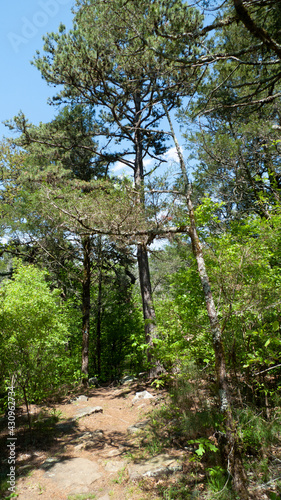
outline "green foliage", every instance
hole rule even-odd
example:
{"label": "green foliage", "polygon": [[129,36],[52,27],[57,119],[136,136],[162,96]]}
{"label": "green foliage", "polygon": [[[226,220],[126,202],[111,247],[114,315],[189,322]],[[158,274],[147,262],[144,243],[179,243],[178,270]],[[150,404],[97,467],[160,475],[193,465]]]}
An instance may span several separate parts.
{"label": "green foliage", "polygon": [[214,358],[211,345],[211,338],[209,328],[209,323],[206,311],[204,299],[196,268],[196,264],[188,254],[186,264],[173,274],[167,277],[166,297],[156,301],[156,310],[158,321],[158,328],[159,340],[157,340],[157,349],[166,369],[170,370],[177,367],[184,359],[195,360],[200,364],[213,364]]}
{"label": "green foliage", "polygon": [[[34,268],[19,266],[12,281],[3,283],[0,293],[1,359],[6,384],[16,373],[19,395],[38,401],[52,389],[78,372],[80,311],[77,295],[84,296],[81,257],[83,235],[103,232],[118,241],[134,244],[136,227],[143,237],[157,209],[157,202],[144,207],[144,157],[160,163],[167,148],[166,135],[160,126],[163,116],[163,103],[171,110],[179,107],[181,97],[193,95],[194,106],[189,114],[208,111],[200,131],[187,139],[192,144],[198,161],[193,175],[197,223],[221,326],[230,385],[237,386],[240,407],[251,391],[253,403],[266,409],[259,414],[245,406],[236,415],[242,443],[250,453],[266,452],[266,448],[277,440],[279,416],[271,410],[280,374],[281,320],[280,294],[281,290],[280,145],[280,104],[274,97],[280,90],[279,51],[281,10],[277,2],[247,2],[252,24],[267,30],[266,42],[258,30],[248,28],[230,1],[218,8],[215,37],[208,37],[213,27],[202,31],[202,14],[182,0],[129,1],[77,0],[73,30],[67,33],[63,27],[45,37],[44,55],[33,62],[48,83],[62,86],[52,102],[68,104],[50,124],[32,127],[21,113],[12,126],[23,133],[18,144],[27,148],[27,154],[1,146],[2,183],[1,206],[6,233],[14,238],[5,249],[14,253],[19,247],[16,235],[30,233],[35,241],[49,241],[45,249],[51,257],[52,279],[64,285],[64,296],[72,295],[73,305],[61,307],[58,290],[50,290],[43,274]],[[177,247],[164,252],[178,263],[164,269],[158,266],[156,284],[158,327],[154,343],[155,355],[170,374],[179,373],[173,391],[173,408],[166,412],[175,415],[177,430],[190,444],[198,446],[195,453],[200,458],[217,453],[217,446],[209,440],[210,430],[224,428],[211,397],[212,384],[207,377],[215,365],[209,321],[196,265],[190,251],[188,236],[178,238]],[[141,329],[140,308],[133,299],[116,258],[102,259],[90,252],[86,257],[92,262],[83,270],[92,288],[91,370],[103,380],[117,378],[125,371],[137,371],[143,367],[142,358],[147,346]],[[215,465],[208,469],[210,490],[222,496],[227,494],[224,470]],[[118,159],[134,170],[135,186],[128,180],[108,179],[108,170]],[[172,213],[176,227],[189,223],[186,205],[173,199],[171,210],[165,197],[163,213]],[[166,498],[189,498],[189,491],[165,491]],[[35,247],[27,252],[27,258],[34,262]],[[197,387],[204,372],[207,388]],[[264,459],[262,466],[265,478],[268,471],[268,461]],[[160,387],[165,378],[159,378],[153,384]],[[149,445],[157,452],[157,438]],[[212,71],[202,68],[213,61]],[[243,107],[250,102],[251,114]]]}
{"label": "green foliage", "polygon": [[219,203],[215,203],[210,197],[206,197],[201,199],[200,203],[197,207],[195,211],[196,223],[199,229],[203,226],[208,226],[212,223],[219,222],[219,215],[218,210],[223,206],[223,202]]}
{"label": "green foliage", "polygon": [[270,500],[279,500],[280,496],[280,494],[278,493],[273,492],[269,492],[269,496]]}
{"label": "green foliage", "polygon": [[[141,310],[138,303],[138,299],[131,287],[126,281],[117,283],[113,276],[106,275],[103,285],[102,302],[101,337],[100,341],[101,349],[101,368],[100,379],[103,381],[114,380],[118,380],[122,377],[124,373],[138,373],[144,370],[144,354],[142,346],[145,342]],[[96,290],[93,286],[92,292],[93,308],[91,339],[94,347],[93,351],[93,355],[90,361],[90,371],[97,375],[97,368],[96,331],[97,325]]]}
{"label": "green foliage", "polygon": [[57,387],[66,381],[73,380],[73,367],[72,362],[65,350],[69,332],[68,328],[69,324],[67,311],[62,305],[59,290],[50,290],[46,280],[46,273],[37,269],[33,266],[25,266],[18,263],[12,280],[3,282],[0,292],[0,313],[1,337],[0,354],[4,369],[5,384],[9,386],[14,375],[16,380],[17,395],[21,398],[25,397],[28,402],[41,400],[53,391]]}
{"label": "green foliage", "polygon": [[[199,210],[201,225],[204,229],[205,243],[203,249],[205,261],[208,268],[214,297],[218,308],[220,321],[222,326],[226,359],[228,369],[245,376],[248,384],[252,384],[253,394],[273,397],[275,392],[268,384],[267,374],[279,374],[279,354],[281,345],[280,326],[280,297],[281,291],[280,268],[281,264],[280,247],[281,240],[280,236],[281,222],[279,210],[275,210],[268,220],[255,216],[246,218],[226,226],[216,224],[217,231],[209,230],[216,219],[217,206],[207,200],[206,209]],[[183,239],[179,252],[185,253],[186,263],[181,265],[173,274],[166,276],[166,295],[157,300],[157,304],[159,340],[156,346],[165,365],[169,370],[176,366],[185,358],[196,362],[199,367],[214,368],[214,357],[209,322],[206,312],[204,299],[195,264]]]}
{"label": "green foliage", "polygon": [[157,488],[160,490],[161,496],[164,500],[186,500],[199,499],[200,495],[199,491],[192,491],[194,492],[189,491],[188,486],[188,481],[184,479],[181,479],[174,484],[168,487],[169,488],[164,488],[160,486]]}
{"label": "green foliage", "polygon": [[153,386],[157,389],[163,388],[165,384],[165,382],[163,378],[158,378],[154,380],[151,384],[151,386]]}
{"label": "green foliage", "polygon": [[245,448],[249,453],[257,456],[266,455],[271,445],[280,443],[280,431],[281,417],[279,409],[276,411],[274,417],[268,421],[254,408],[247,407],[244,409],[237,410],[237,414],[236,417],[239,423],[239,434]]}
{"label": "green foliage", "polygon": [[113,479],[113,482],[117,484],[121,484],[125,481],[124,480],[126,473],[126,469],[127,469],[125,465],[119,472],[118,470],[118,475],[116,479]]}
{"label": "green foliage", "polygon": [[49,412],[48,410],[43,408],[38,415],[36,419],[33,424],[33,428],[35,431],[35,429],[39,431],[39,433],[48,434],[48,436],[52,433],[53,433],[55,428],[55,424],[59,421],[61,417],[61,413],[60,411],[56,411],[55,409]]}
{"label": "green foliage", "polygon": [[[165,441],[162,435],[162,429],[169,429],[169,436],[174,436],[186,446],[186,442],[192,443],[196,449],[199,449],[199,455],[203,450],[216,453],[217,449],[215,440],[209,439],[215,431],[220,429],[222,425],[222,417],[216,412],[215,401],[213,394],[214,386],[210,383],[207,385],[195,363],[187,362],[178,366],[178,373],[171,378],[169,390],[171,400],[167,404],[156,410],[151,422],[151,426],[159,437]],[[169,440],[166,435],[166,446],[169,446]]]}
{"label": "green foliage", "polygon": [[18,497],[17,493],[14,493],[8,494],[8,491],[10,487],[10,483],[8,482],[7,475],[9,469],[5,470],[7,471],[3,470],[0,473],[0,490],[1,498],[4,500],[10,500]]}
{"label": "green foliage", "polygon": [[241,223],[234,223],[228,232],[221,233],[219,237],[208,237],[208,244],[212,251],[206,251],[206,259],[210,267],[210,272],[214,290],[220,301],[220,313],[224,331],[226,355],[230,366],[252,376],[256,373],[264,370],[278,363],[281,341],[279,324],[280,318],[280,303],[279,299],[281,290],[279,250],[274,242],[280,238],[280,216],[275,216],[267,221],[256,217],[246,219]]}
{"label": "green foliage", "polygon": [[[227,474],[225,470],[220,466],[215,466],[211,468],[208,468],[207,470],[209,477],[208,485],[213,492],[220,492],[225,489],[230,478]],[[218,498],[220,498],[219,495]]]}
{"label": "green foliage", "polygon": [[195,451],[196,455],[201,458],[205,453],[209,453],[211,452],[215,453],[218,451],[218,447],[213,443],[209,440],[205,438],[200,438],[195,440],[190,440],[189,439],[188,444],[192,444],[198,445],[198,447]]}

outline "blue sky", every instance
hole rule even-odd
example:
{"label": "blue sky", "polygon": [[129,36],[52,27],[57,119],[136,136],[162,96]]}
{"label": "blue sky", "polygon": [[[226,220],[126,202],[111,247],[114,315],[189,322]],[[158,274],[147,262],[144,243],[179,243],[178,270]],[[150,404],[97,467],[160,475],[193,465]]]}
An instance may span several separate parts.
{"label": "blue sky", "polygon": [[41,37],[48,32],[57,31],[61,22],[71,29],[73,15],[70,10],[74,4],[74,0],[10,0],[2,3],[1,12],[1,20],[0,41],[1,45],[0,58],[2,73],[0,84],[0,137],[11,136],[10,130],[2,124],[3,120],[12,119],[21,110],[32,123],[47,122],[55,115],[55,109],[47,104],[47,99],[54,92],[53,88],[49,87],[41,77],[40,72],[30,64],[37,50],[42,51],[43,42]]}
{"label": "blue sky", "polygon": [[[73,16],[71,9],[75,4],[75,0],[11,0],[2,5],[0,40],[1,44],[0,59],[2,70],[2,77],[0,81],[0,141],[3,136],[10,137],[14,134],[2,124],[3,120],[9,120],[22,111],[30,122],[37,124],[49,121],[53,118],[56,112],[55,108],[47,104],[48,97],[52,96],[57,91],[42,79],[40,72],[30,64],[38,49],[42,54],[43,41],[42,36],[49,32],[57,32],[61,22],[66,25],[67,29],[71,29]],[[175,148],[171,147],[164,157],[170,162],[177,160]],[[121,164],[117,163],[113,170],[117,174],[132,172]],[[179,127],[175,124],[177,131]]]}

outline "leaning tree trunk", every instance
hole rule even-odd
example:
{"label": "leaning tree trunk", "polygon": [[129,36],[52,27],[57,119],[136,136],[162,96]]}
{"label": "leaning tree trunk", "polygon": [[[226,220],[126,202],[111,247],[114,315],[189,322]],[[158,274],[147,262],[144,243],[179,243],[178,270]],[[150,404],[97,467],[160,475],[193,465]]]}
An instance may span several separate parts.
{"label": "leaning tree trunk", "polygon": [[173,127],[167,108],[164,106],[165,111],[169,122],[171,132],[176,148],[185,185],[185,194],[188,210],[190,222],[189,233],[191,240],[193,253],[197,262],[198,272],[204,294],[206,306],[211,328],[215,358],[216,375],[220,400],[220,410],[224,416],[225,426],[225,442],[222,446],[222,455],[233,481],[233,487],[241,500],[247,500],[251,498],[247,488],[247,479],[239,448],[239,444],[235,423],[233,417],[229,396],[229,389],[226,374],[225,356],[222,338],[222,333],[206,268],[200,240],[197,231],[194,213],[194,209],[191,197],[191,187],[187,175],[184,160]]}
{"label": "leaning tree trunk", "polygon": [[91,261],[90,257],[91,247],[90,237],[87,236],[82,239],[83,255],[83,270],[82,293],[82,365],[81,369],[82,373],[82,382],[85,387],[88,383],[89,369],[89,339],[90,317],[90,296],[91,274]]}
{"label": "leaning tree trunk", "polygon": [[198,271],[204,294],[207,311],[211,327],[215,357],[216,374],[220,400],[220,408],[225,420],[225,444],[222,445],[222,455],[229,472],[232,477],[234,490],[238,493],[241,500],[248,500],[250,497],[247,487],[247,479],[243,464],[239,447],[236,426],[233,417],[229,396],[229,389],[226,376],[225,356],[222,338],[222,334],[207,272],[206,270],[202,248],[198,235],[195,222],[193,206],[190,196],[190,192],[187,193],[187,202],[190,220],[190,225],[189,234],[191,239],[193,252],[197,262]]}

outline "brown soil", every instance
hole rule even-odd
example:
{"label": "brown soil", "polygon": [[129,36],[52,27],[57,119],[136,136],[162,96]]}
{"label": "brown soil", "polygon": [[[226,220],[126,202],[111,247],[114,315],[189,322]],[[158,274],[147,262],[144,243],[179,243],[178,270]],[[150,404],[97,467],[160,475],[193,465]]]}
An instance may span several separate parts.
{"label": "brown soil", "polygon": [[[33,433],[33,444],[30,444],[30,437],[25,423],[25,428],[21,427],[21,423],[26,416],[19,417],[17,421],[17,492],[19,500],[33,500],[37,499],[46,500],[54,499],[59,500],[97,498],[95,499],[136,500],[155,498],[160,498],[156,493],[146,492],[138,486],[138,482],[129,479],[127,464],[130,462],[130,457],[140,453],[140,441],[137,435],[128,433],[127,429],[134,424],[146,419],[148,414],[161,398],[165,398],[165,393],[148,388],[149,392],[154,395],[154,399],[146,399],[133,403],[133,398],[137,391],[146,390],[145,386],[132,385],[116,388],[112,387],[92,389],[87,391],[88,401],[82,402],[72,402],[78,395],[66,398],[58,404],[48,405],[48,413],[60,414],[59,424],[70,421],[81,408],[92,406],[99,406],[103,407],[103,413],[96,413],[76,420],[73,427],[63,432],[53,431],[47,432],[41,428]],[[91,484],[91,493],[97,496],[92,497],[84,490],[73,493],[71,489],[63,489],[47,475],[42,465],[49,459],[58,459],[67,460],[75,457],[87,459],[96,462],[100,468],[101,477]],[[37,421],[42,408],[34,405],[31,408],[33,422]],[[3,429],[1,439],[3,444],[7,438],[7,432]],[[157,479],[151,479],[154,483]],[[79,395],[83,394],[82,390]]]}
{"label": "brown soil", "polygon": [[[58,402],[48,401],[45,407],[32,405],[31,409],[33,430],[32,441],[29,435],[25,411],[16,419],[16,491],[18,500],[142,500],[172,498],[176,500],[196,492],[196,498],[211,498],[206,489],[206,464],[189,460],[194,455],[173,429],[173,417],[169,418],[167,413],[167,422],[160,424],[160,433],[156,436],[155,444],[161,437],[163,448],[153,449],[153,438],[155,430],[155,418],[152,426],[148,425],[136,435],[127,431],[130,426],[143,421],[148,421],[155,408],[168,401],[168,394],[163,390],[158,391],[139,383],[118,387],[105,387],[72,393]],[[251,481],[250,487],[256,500],[280,499],[276,481],[280,476],[280,448],[272,448],[272,477],[278,478],[260,485]],[[135,472],[151,465],[151,454],[157,456],[156,461],[161,464],[171,457],[182,466],[182,471],[158,477],[135,478]],[[9,469],[8,460],[8,442],[7,419],[0,418],[1,475],[6,478]],[[78,412],[88,407],[102,407],[103,412],[72,420]],[[132,402],[136,392],[147,390],[155,397],[152,399],[142,399]],[[93,474],[93,481],[87,482],[83,468],[83,463]],[[177,484],[177,496],[167,496],[168,489]],[[87,395],[88,401],[75,401],[79,395]],[[57,472],[61,464],[67,465],[66,473]],[[78,482],[72,481],[72,475],[78,476]]]}

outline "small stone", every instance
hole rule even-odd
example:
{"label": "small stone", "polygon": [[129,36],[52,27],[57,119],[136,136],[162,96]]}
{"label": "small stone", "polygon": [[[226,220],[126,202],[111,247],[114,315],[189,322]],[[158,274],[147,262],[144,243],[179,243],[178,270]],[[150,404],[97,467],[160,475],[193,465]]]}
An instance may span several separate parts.
{"label": "small stone", "polygon": [[102,430],[96,429],[98,430],[93,431],[92,436],[94,438],[102,438],[104,435],[104,431]]}
{"label": "small stone", "polygon": [[137,381],[137,378],[136,378],[132,376],[127,376],[123,377],[120,381],[120,383],[123,385],[130,384],[132,382]]}
{"label": "small stone", "polygon": [[59,463],[60,460],[57,458],[50,457],[45,460],[45,461],[41,466],[41,468],[46,469],[48,469],[52,467],[56,464]]}
{"label": "small stone", "polygon": [[77,450],[86,449],[90,449],[97,444],[99,444],[104,438],[104,434],[102,430],[96,430],[93,432],[87,432],[81,435],[77,438],[77,436],[71,443],[75,444],[74,449]]}
{"label": "small stone", "polygon": [[154,398],[154,396],[147,391],[143,391],[141,392],[137,392],[132,401],[133,403],[139,401],[139,400],[148,399]]}
{"label": "small stone", "polygon": [[75,403],[84,402],[88,401],[88,397],[84,395],[81,395],[77,397],[74,401]]}
{"label": "small stone", "polygon": [[117,449],[112,449],[110,450],[106,450],[101,453],[101,456],[106,459],[106,458],[110,458],[120,456],[121,454],[121,450]]}
{"label": "small stone", "polygon": [[144,428],[148,425],[150,421],[148,420],[144,420],[146,421],[139,422],[129,427],[127,430],[130,433],[136,433],[140,432],[140,430]]}
{"label": "small stone", "polygon": [[158,477],[162,475],[168,475],[182,470],[182,466],[172,457],[163,454],[152,458],[142,462],[135,464],[131,464],[128,468],[129,476],[131,480],[139,479],[142,477]]}
{"label": "small stone", "polygon": [[93,433],[91,432],[86,432],[82,434],[79,438],[80,439],[84,440],[92,437]]}
{"label": "small stone", "polygon": [[85,448],[85,443],[81,443],[77,445],[74,447],[75,450],[78,451],[84,448]]}

